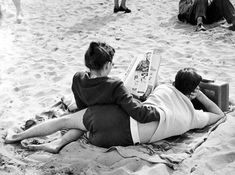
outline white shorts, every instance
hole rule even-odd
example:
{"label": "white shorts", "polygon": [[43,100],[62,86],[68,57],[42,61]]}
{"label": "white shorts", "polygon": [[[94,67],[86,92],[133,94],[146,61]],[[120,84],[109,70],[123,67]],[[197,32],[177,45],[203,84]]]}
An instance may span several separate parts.
{"label": "white shorts", "polygon": [[130,129],[132,138],[134,145],[137,144],[141,143],[140,142],[139,132],[138,128],[138,124],[136,120],[134,120],[131,116],[130,119]]}

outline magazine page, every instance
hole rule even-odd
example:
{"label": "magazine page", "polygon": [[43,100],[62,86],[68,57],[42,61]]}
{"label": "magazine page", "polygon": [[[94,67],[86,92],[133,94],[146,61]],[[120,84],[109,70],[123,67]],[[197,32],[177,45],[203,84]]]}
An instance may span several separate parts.
{"label": "magazine page", "polygon": [[156,50],[145,53],[142,58],[136,58],[131,64],[128,69],[123,81],[125,85],[130,91],[133,95],[140,96],[146,95],[147,96],[151,93],[157,80],[158,68],[159,70],[160,62],[160,57]]}
{"label": "magazine page", "polygon": [[151,55],[150,61],[150,65],[149,78],[147,88],[144,94],[145,97],[149,96],[149,95],[157,85],[158,77],[158,73],[160,65],[161,59],[160,53],[159,53],[157,49],[154,49]]}

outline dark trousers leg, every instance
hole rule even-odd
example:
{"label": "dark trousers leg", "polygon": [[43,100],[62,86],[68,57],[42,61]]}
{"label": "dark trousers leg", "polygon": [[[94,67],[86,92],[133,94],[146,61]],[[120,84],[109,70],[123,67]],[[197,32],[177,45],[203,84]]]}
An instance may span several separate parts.
{"label": "dark trousers leg", "polygon": [[235,19],[235,10],[232,4],[229,0],[213,0],[213,1],[209,6],[207,10],[207,18],[206,23],[211,23],[216,22],[222,19],[223,18],[225,18],[228,23],[232,23]]}
{"label": "dark trousers leg", "polygon": [[197,18],[199,17],[203,17],[204,20],[206,17],[207,10],[208,4],[208,0],[195,0],[193,6],[192,5],[190,16],[189,23],[193,24],[197,24]]}

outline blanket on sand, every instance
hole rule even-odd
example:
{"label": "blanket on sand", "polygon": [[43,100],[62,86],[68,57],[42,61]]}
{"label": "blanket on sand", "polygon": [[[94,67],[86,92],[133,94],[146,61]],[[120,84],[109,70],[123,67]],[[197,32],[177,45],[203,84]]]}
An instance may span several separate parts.
{"label": "blanket on sand", "polygon": [[[182,161],[192,156],[192,155],[197,148],[206,141],[212,132],[222,123],[226,120],[225,118],[212,125],[199,130],[192,130],[180,136],[173,137],[149,144],[142,144],[134,146],[123,147],[119,146],[115,146],[108,149],[97,147],[89,144],[85,136],[81,139],[67,145],[61,150],[59,154],[53,154],[41,151],[30,151],[23,148],[21,144],[17,144],[5,145],[6,152],[1,148],[0,155],[0,172],[11,172],[11,174],[28,174],[32,173],[41,174],[89,174],[89,172],[95,172],[98,174],[125,174],[125,172],[134,172],[151,173],[153,170],[149,172],[144,172],[150,170],[146,168],[144,170],[140,169],[144,166],[156,166],[155,172],[159,167],[164,174],[168,174],[178,169],[179,166]],[[35,117],[21,124],[20,129],[24,130],[40,122],[56,117],[61,117],[69,113],[63,101],[60,101],[47,110],[39,114],[35,115]],[[62,131],[46,137],[28,139],[24,141],[36,144],[49,142],[61,136],[66,131]],[[16,172],[12,173],[12,169],[14,168],[13,164],[17,166]],[[21,172],[18,172],[20,166]]]}

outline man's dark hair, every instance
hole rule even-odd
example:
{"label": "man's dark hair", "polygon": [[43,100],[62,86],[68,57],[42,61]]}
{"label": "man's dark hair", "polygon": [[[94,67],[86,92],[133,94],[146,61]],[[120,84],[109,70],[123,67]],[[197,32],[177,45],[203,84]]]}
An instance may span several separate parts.
{"label": "man's dark hair", "polygon": [[199,74],[197,74],[195,69],[193,68],[185,68],[178,71],[175,77],[175,81],[174,83],[175,87],[185,95],[188,95],[195,90],[195,89],[199,84],[201,82],[202,78]]}
{"label": "man's dark hair", "polygon": [[85,64],[89,69],[96,70],[100,70],[103,68],[104,64],[108,62],[112,62],[115,51],[115,49],[109,45],[105,43],[99,42],[91,42],[90,45],[85,54]]}

